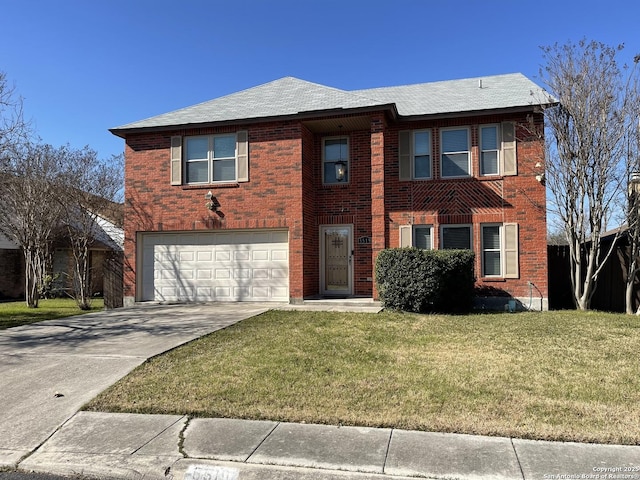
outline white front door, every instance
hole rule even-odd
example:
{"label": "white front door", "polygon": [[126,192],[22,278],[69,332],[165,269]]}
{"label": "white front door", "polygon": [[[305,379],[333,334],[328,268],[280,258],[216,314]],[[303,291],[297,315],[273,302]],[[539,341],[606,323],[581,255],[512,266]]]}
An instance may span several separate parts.
{"label": "white front door", "polygon": [[353,229],[352,225],[334,225],[330,226],[321,226],[320,229],[321,264],[320,268],[321,286],[320,291],[322,295],[348,296],[353,294]]}

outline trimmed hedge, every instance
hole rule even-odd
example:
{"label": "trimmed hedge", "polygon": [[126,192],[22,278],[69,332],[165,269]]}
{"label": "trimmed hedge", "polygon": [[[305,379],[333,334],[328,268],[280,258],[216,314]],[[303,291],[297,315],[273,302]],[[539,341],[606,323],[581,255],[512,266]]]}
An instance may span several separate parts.
{"label": "trimmed hedge", "polygon": [[382,250],[376,260],[375,276],[380,298],[385,308],[423,313],[430,312],[439,312],[458,313],[467,312],[472,308],[474,292],[474,271],[475,253],[469,250],[426,250],[414,248],[395,248]]}

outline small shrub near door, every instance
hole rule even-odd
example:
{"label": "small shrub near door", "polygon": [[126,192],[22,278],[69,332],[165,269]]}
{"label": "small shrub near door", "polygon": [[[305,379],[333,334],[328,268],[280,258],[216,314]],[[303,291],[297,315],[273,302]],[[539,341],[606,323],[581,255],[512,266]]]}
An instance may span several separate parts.
{"label": "small shrub near door", "polygon": [[375,275],[380,298],[385,308],[421,313],[430,312],[444,312],[459,313],[468,311],[472,308],[474,289],[474,253],[469,250],[426,250],[414,248],[384,249],[377,257]]}

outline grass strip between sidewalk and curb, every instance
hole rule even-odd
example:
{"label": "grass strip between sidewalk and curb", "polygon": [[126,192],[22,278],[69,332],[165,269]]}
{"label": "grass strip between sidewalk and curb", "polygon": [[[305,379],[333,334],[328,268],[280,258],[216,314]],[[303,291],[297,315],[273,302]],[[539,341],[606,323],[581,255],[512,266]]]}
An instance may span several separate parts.
{"label": "grass strip between sidewalk and curb", "polygon": [[148,361],[84,407],[97,411],[172,414],[395,428],[552,440],[628,444],[640,444],[640,318],[626,315],[575,311],[447,316],[384,312],[377,314],[322,312],[271,311],[197,340]]}

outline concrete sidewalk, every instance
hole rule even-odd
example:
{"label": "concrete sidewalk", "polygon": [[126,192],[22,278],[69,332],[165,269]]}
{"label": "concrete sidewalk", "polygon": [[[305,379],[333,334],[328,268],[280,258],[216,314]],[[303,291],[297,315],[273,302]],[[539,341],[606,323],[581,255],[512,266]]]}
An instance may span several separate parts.
{"label": "concrete sidewalk", "polygon": [[489,479],[640,478],[640,446],[622,446],[534,441],[505,438],[380,429],[225,419],[195,418],[167,415],[114,414],[91,412],[80,412],[67,422],[37,451],[20,463],[20,469],[60,474],[126,478],[193,480],[304,479],[351,479],[373,480],[423,477],[445,479]]}

